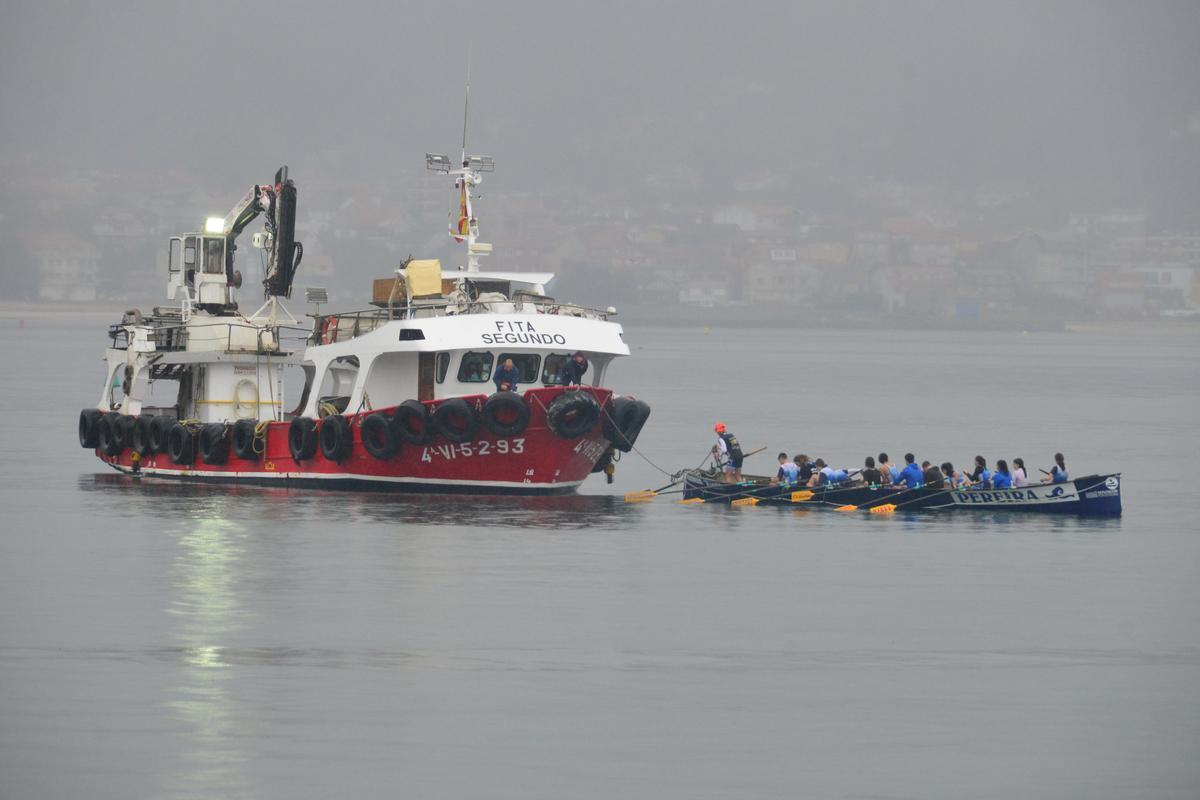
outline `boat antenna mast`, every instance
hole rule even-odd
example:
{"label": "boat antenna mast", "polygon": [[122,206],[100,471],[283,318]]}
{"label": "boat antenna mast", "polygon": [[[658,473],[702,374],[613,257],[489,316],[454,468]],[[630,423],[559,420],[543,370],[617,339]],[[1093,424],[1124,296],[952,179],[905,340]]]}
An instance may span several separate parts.
{"label": "boat antenna mast", "polygon": [[426,153],[426,164],[428,170],[455,176],[455,188],[458,194],[457,215],[451,210],[448,232],[455,242],[467,244],[467,272],[479,272],[479,258],[490,254],[492,250],[491,244],[478,241],[478,221],[472,206],[472,192],[482,181],[482,172],[494,172],[495,162],[491,156],[468,155],[467,142],[470,85],[470,51],[468,49],[467,75],[464,102],[463,129],[460,167],[456,169],[446,154]]}

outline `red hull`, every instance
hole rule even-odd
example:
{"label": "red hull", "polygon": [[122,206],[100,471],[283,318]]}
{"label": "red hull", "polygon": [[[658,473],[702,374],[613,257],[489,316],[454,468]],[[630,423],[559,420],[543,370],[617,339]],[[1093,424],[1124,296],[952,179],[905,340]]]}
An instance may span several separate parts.
{"label": "red hull", "polygon": [[[483,425],[469,442],[458,444],[437,436],[427,445],[402,444],[396,455],[384,460],[373,458],[362,446],[359,421],[364,414],[346,414],[352,425],[354,444],[351,454],[341,462],[328,461],[319,450],[312,458],[297,462],[292,458],[288,445],[289,422],[273,422],[268,426],[263,457],[255,460],[240,459],[231,451],[225,464],[209,465],[197,457],[192,465],[182,466],[173,463],[167,454],[150,454],[141,459],[140,473],[148,476],[272,485],[314,485],[326,488],[359,488],[398,491],[481,491],[531,493],[571,492],[590,474],[609,443],[603,433],[603,414],[594,426],[577,439],[562,439],[547,427],[545,409],[564,388],[554,387],[529,390],[523,394],[532,411],[529,424],[519,436],[497,437]],[[96,451],[102,461],[124,472],[133,472],[132,453],[128,448],[113,458]],[[584,388],[604,407],[612,394],[608,389]],[[464,397],[478,408],[487,397]]]}

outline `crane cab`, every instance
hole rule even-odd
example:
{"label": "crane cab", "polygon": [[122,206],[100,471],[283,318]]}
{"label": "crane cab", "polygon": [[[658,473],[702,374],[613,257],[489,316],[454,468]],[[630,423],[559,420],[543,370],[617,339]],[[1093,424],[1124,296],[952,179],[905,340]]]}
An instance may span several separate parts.
{"label": "crane cab", "polygon": [[231,290],[241,287],[241,274],[228,268],[231,260],[226,250],[231,246],[223,232],[211,232],[215,228],[219,231],[224,219],[214,217],[206,226],[210,232],[187,234],[170,239],[168,262],[168,298],[214,311],[236,307]]}

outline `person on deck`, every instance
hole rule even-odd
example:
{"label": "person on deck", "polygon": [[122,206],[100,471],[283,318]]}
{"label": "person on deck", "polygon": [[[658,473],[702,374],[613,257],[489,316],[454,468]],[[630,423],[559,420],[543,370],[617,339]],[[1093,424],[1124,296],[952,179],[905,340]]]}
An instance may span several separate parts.
{"label": "person on deck", "polygon": [[498,391],[516,391],[517,387],[517,382],[520,376],[511,358],[507,358],[495,372],[493,379]]}
{"label": "person on deck", "polygon": [[1022,458],[1013,458],[1013,469],[1011,470],[1014,487],[1022,487],[1030,484],[1025,466],[1025,464]]}
{"label": "person on deck", "polygon": [[1069,474],[1065,465],[1064,455],[1060,452],[1055,454],[1054,458],[1056,463],[1042,480],[1042,482],[1063,483],[1069,481]]}
{"label": "person on deck", "polygon": [[807,454],[799,454],[794,457],[794,462],[798,468],[798,479],[800,483],[807,484],[811,479],[813,472],[813,466],[809,461]]}
{"label": "person on deck", "polygon": [[898,485],[902,483],[909,489],[914,489],[920,486],[923,480],[923,473],[921,469],[915,462],[915,455],[911,453],[905,453],[905,467],[897,474],[894,484]]}
{"label": "person on deck", "polygon": [[970,475],[971,484],[985,488],[989,488],[992,476],[992,472],[986,468],[986,461],[982,455],[977,455],[974,460],[975,466],[973,471]]}
{"label": "person on deck", "polygon": [[723,480],[727,483],[739,483],[742,479],[741,470],[744,456],[737,438],[726,430],[724,423],[719,422],[713,427],[718,440],[714,448],[719,463],[723,465]]}
{"label": "person on deck", "polygon": [[945,479],[943,474],[939,467],[927,460],[922,463],[922,479],[925,486],[932,489],[945,489]]}
{"label": "person on deck", "polygon": [[875,459],[869,456],[865,458],[864,467],[860,473],[862,480],[869,485],[879,485],[882,481],[882,475],[880,470],[876,466]]}
{"label": "person on deck", "polygon": [[1002,459],[998,459],[996,463],[996,469],[992,476],[992,487],[995,489],[1010,489],[1013,485],[1013,479],[1006,460]]}
{"label": "person on deck", "polygon": [[891,463],[887,453],[881,452],[878,456],[878,467],[880,471],[882,480],[882,485],[889,485],[894,483],[900,471]]}
{"label": "person on deck", "polygon": [[583,375],[588,371],[589,363],[585,355],[581,352],[577,352],[564,362],[558,373],[559,384],[568,386],[573,385],[582,385],[582,381]]}
{"label": "person on deck", "polygon": [[799,468],[797,464],[789,459],[786,453],[781,452],[778,456],[779,468],[774,484],[794,484],[798,482],[799,478]]}

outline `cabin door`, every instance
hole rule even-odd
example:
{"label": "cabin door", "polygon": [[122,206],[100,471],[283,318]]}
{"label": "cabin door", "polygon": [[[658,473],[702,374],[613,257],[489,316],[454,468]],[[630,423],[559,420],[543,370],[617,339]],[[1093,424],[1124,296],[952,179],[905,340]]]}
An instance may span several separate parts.
{"label": "cabin door", "polygon": [[435,353],[423,352],[419,354],[418,375],[418,400],[423,401],[434,400]]}

